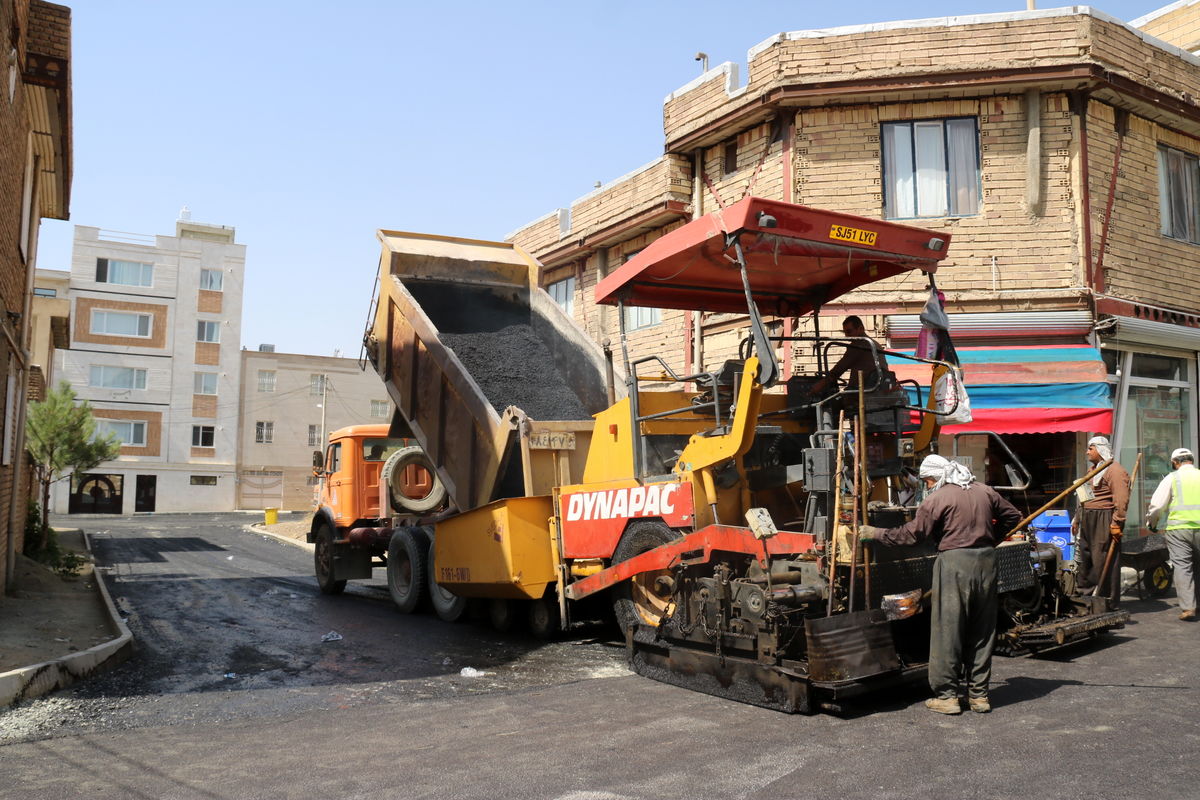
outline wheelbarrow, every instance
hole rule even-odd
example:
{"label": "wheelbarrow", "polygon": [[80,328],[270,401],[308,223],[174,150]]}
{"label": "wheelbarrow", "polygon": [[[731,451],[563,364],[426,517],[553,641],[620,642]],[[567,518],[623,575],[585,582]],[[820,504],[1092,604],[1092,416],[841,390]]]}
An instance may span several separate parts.
{"label": "wheelbarrow", "polygon": [[1154,598],[1165,596],[1172,589],[1173,577],[1173,570],[1162,534],[1152,533],[1150,535],[1122,539],[1121,565],[1133,568],[1139,572],[1138,593],[1139,599],[1144,599],[1148,596]]}

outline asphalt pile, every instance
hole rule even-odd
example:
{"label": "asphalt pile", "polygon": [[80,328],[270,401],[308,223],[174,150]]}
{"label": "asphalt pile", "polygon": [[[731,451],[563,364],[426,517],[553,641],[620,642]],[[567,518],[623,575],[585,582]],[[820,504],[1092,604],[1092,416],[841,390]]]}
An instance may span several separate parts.
{"label": "asphalt pile", "polygon": [[510,404],[518,407],[535,420],[584,420],[591,417],[564,377],[557,369],[549,349],[528,324],[512,324],[494,331],[455,333],[442,333],[440,337],[443,343],[452,349],[479,386],[490,404],[501,414]]}

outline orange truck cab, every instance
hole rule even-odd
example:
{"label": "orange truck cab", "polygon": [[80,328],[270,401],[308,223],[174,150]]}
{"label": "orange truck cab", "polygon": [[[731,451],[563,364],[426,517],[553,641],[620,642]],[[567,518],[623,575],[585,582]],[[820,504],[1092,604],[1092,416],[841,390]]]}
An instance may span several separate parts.
{"label": "orange truck cab", "polygon": [[343,590],[348,579],[369,579],[375,566],[386,566],[389,543],[395,527],[393,514],[407,517],[408,524],[415,524],[420,515],[441,505],[446,493],[426,467],[424,455],[411,439],[390,437],[388,424],[348,426],[331,432],[325,452],[315,451],[313,455],[314,473],[318,480],[314,501],[315,509],[307,541],[315,545],[315,573],[322,592],[335,595]]}

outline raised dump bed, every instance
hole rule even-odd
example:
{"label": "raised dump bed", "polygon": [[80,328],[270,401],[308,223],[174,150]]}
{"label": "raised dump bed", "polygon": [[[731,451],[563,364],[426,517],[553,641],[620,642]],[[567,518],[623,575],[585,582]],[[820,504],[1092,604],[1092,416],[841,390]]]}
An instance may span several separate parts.
{"label": "raised dump bed", "polygon": [[429,456],[457,509],[463,512],[502,498],[550,494],[552,487],[581,478],[592,426],[591,416],[609,406],[607,362],[601,349],[585,335],[538,284],[539,264],[513,244],[381,230],[380,296],[368,345],[368,354],[412,434]]}

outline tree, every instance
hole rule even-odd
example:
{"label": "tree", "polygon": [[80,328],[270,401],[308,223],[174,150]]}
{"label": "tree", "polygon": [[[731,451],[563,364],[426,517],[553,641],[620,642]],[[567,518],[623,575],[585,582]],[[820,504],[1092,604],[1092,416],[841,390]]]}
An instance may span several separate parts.
{"label": "tree", "polygon": [[35,464],[36,477],[41,487],[41,529],[43,536],[48,527],[49,494],[52,483],[74,472],[85,472],[105,461],[114,459],[119,455],[120,444],[112,433],[99,438],[95,435],[96,425],[90,405],[85,401],[78,401],[69,383],[62,381],[57,388],[48,392],[45,401],[30,403],[27,421],[26,439],[27,449]]}

